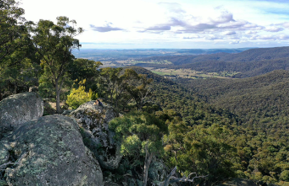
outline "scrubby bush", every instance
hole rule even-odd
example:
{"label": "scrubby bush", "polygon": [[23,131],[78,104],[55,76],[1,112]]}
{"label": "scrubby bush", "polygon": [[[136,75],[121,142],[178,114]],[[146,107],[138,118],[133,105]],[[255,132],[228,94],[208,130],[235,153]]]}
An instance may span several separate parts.
{"label": "scrubby bush", "polygon": [[66,103],[71,107],[74,109],[75,109],[80,106],[80,105],[93,99],[95,99],[97,98],[97,94],[95,93],[90,89],[89,92],[85,92],[85,88],[84,83],[85,85],[86,80],[85,80],[78,82],[79,86],[77,89],[75,88],[72,89],[70,94],[67,97]]}

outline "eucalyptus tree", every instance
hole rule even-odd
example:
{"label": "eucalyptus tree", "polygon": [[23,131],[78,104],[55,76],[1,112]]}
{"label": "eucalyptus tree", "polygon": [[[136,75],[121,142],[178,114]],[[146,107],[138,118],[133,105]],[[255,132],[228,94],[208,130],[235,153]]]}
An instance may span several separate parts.
{"label": "eucalyptus tree", "polygon": [[[116,132],[116,138],[121,141],[121,153],[125,156],[132,158],[134,160],[132,166],[136,167],[142,165],[143,165],[143,185],[146,186],[148,179],[148,172],[153,158],[164,153],[162,140],[162,136],[168,132],[167,125],[162,120],[158,119],[155,115],[142,112],[136,112],[134,113],[128,114],[123,117],[115,118],[109,123],[109,127]],[[140,162],[140,159],[144,159],[144,163]]]}
{"label": "eucalyptus tree", "polygon": [[106,68],[102,68],[100,73],[101,81],[102,86],[101,89],[105,90],[105,96],[110,102],[112,104],[117,108],[119,107],[119,102],[128,103],[132,98],[132,97],[128,91],[128,87],[129,87],[138,81],[138,75],[133,69],[129,69],[115,68],[108,67]]}
{"label": "eucalyptus tree", "polygon": [[5,57],[6,57],[13,53],[16,49],[24,45],[21,41],[27,34],[27,32],[26,28],[24,24],[25,20],[22,16],[24,13],[24,9],[18,7],[18,3],[17,3],[13,0],[1,0],[0,3],[0,64],[3,63]]}
{"label": "eucalyptus tree", "polygon": [[129,86],[128,85],[127,90],[130,94],[135,102],[138,109],[139,110],[141,110],[144,105],[147,101],[147,99],[151,94],[151,89],[150,85],[153,81],[153,79],[151,78],[147,78],[147,75],[145,74],[138,74],[137,78],[137,82],[131,86]]}
{"label": "eucalyptus tree", "polygon": [[34,36],[32,37],[36,50],[36,54],[41,60],[41,64],[43,71],[42,79],[46,79],[48,81],[54,86],[56,95],[56,107],[58,114],[60,111],[60,95],[63,85],[65,81],[65,77],[68,77],[67,72],[69,66],[75,58],[72,53],[72,50],[80,47],[79,40],[74,37],[83,32],[83,28],[75,28],[76,24],[76,20],[71,20],[67,17],[57,17],[57,22],[56,24],[51,21],[47,20],[40,20],[37,24],[33,31]]}
{"label": "eucalyptus tree", "polygon": [[27,87],[33,83],[31,76],[35,76],[36,69],[37,64],[35,59],[33,53],[34,48],[31,41],[30,30],[33,22],[26,21],[23,16],[24,12],[24,9],[20,8],[15,0],[0,0],[0,101],[2,98],[2,92],[6,91],[10,92],[17,93],[19,86],[22,89],[27,91]]}

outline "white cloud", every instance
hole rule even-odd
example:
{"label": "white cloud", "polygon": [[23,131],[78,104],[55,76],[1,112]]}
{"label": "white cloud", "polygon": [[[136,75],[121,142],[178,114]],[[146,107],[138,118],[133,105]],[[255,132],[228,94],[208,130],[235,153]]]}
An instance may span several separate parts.
{"label": "white cloud", "polygon": [[270,32],[279,32],[284,30],[284,28],[274,26],[271,26],[264,29],[267,31]]}
{"label": "white cloud", "polygon": [[116,27],[110,26],[113,24],[111,23],[106,22],[104,26],[100,26],[90,25],[90,28],[95,31],[102,32],[118,31],[124,30],[124,29]]}
{"label": "white cloud", "polygon": [[234,31],[226,31],[221,34],[223,35],[235,35],[237,33]]}
{"label": "white cloud", "polygon": [[287,10],[289,4],[278,5],[277,3],[249,1],[245,0],[232,1],[230,0],[204,0],[200,1],[182,0],[165,0],[165,2],[157,2],[154,0],[107,0],[103,1],[87,0],[78,1],[74,0],[52,0],[48,1],[32,0],[22,0],[26,13],[25,17],[29,20],[49,19],[54,21],[57,16],[66,16],[77,21],[79,26],[84,28],[85,32],[79,36],[80,42],[105,43],[120,43],[136,43],[136,45],[145,43],[147,47],[151,42],[151,48],[158,43],[166,47],[165,43],[171,42],[180,43],[193,42],[204,42],[204,45],[195,45],[198,46],[209,46],[218,40],[218,46],[224,46],[230,43],[240,46],[250,43],[268,41],[274,42],[277,41],[282,43],[284,40],[288,40],[289,32],[289,22],[284,20],[281,15],[266,14],[264,8],[269,9],[270,7]]}

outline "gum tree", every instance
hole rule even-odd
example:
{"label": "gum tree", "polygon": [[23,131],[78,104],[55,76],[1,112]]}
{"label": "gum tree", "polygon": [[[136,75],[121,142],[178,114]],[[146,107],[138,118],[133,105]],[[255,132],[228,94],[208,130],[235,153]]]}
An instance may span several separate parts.
{"label": "gum tree", "polygon": [[135,112],[137,113],[132,113],[120,118],[116,118],[111,121],[109,125],[112,130],[116,131],[116,136],[121,142],[121,152],[123,155],[134,159],[133,165],[136,166],[141,165],[140,158],[144,159],[143,166],[143,185],[145,186],[147,185],[148,175],[149,168],[152,161],[153,157],[163,154],[162,136],[167,133],[167,125],[161,120],[152,114],[149,114],[141,112]]}
{"label": "gum tree", "polygon": [[57,113],[60,113],[60,95],[62,87],[66,77],[68,77],[67,72],[69,65],[73,63],[74,57],[72,53],[72,49],[78,48],[81,46],[75,36],[83,32],[83,28],[75,28],[76,22],[75,20],[71,20],[66,17],[57,17],[57,24],[55,24],[51,21],[47,20],[40,20],[37,24],[33,31],[34,35],[33,38],[33,42],[37,51],[36,54],[41,60],[41,65],[44,71],[41,79],[44,79],[48,81],[54,86],[56,95],[56,105]]}

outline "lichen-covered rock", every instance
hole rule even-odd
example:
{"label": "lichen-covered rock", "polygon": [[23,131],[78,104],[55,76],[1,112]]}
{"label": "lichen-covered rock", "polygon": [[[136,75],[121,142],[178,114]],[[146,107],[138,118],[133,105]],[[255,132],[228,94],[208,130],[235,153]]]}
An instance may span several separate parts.
{"label": "lichen-covered rock", "polygon": [[43,115],[43,101],[41,97],[36,93],[32,92],[26,92],[28,93],[24,93],[12,95],[4,99],[0,102],[0,139],[2,138],[1,134],[5,133],[12,130],[20,125],[28,121],[35,119],[37,119]]}
{"label": "lichen-covered rock", "polygon": [[1,165],[2,165],[8,162],[9,156],[9,151],[8,151],[9,149],[5,146],[4,141],[0,141],[0,168],[1,170]]}
{"label": "lichen-covered rock", "polygon": [[16,129],[10,134],[6,136],[10,144],[10,156],[13,156],[15,164],[5,169],[6,180],[9,185],[52,185],[62,185],[77,186],[75,185],[99,186],[103,186],[103,177],[101,169],[97,161],[89,149],[87,149],[83,143],[79,128],[76,122],[71,118],[61,115],[52,115],[42,117],[37,120],[33,120],[24,124]]}
{"label": "lichen-covered rock", "polygon": [[120,145],[115,142],[113,138],[114,132],[109,130],[108,125],[109,121],[118,116],[118,112],[117,114],[112,107],[103,103],[103,106],[94,105],[94,101],[90,101],[81,105],[77,109],[70,113],[70,117],[75,118],[78,124],[81,128],[81,133],[83,137],[84,143],[94,154],[99,162],[102,168],[112,170],[117,168],[123,156],[120,153]]}

